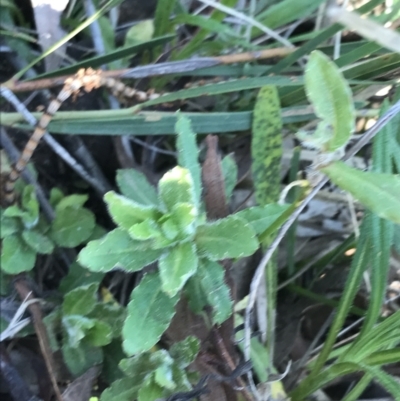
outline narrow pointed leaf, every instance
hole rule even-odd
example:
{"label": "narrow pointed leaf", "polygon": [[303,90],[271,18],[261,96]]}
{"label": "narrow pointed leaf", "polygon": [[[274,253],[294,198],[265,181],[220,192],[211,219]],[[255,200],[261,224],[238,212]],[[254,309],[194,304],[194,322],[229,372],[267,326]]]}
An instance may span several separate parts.
{"label": "narrow pointed leaf", "polygon": [[351,194],[369,209],[380,217],[391,221],[400,225],[400,176],[391,174],[368,172],[364,172],[351,168],[344,163],[340,162],[335,162],[321,169],[334,183]]}
{"label": "narrow pointed leaf", "polygon": [[126,232],[120,229],[116,229],[108,233],[103,239],[89,242],[87,246],[80,251],[78,258],[79,263],[92,271],[99,272],[107,272],[118,267],[130,272],[138,271],[147,265],[155,261],[161,254],[161,250],[145,249],[141,249],[141,243],[133,240]]}
{"label": "narrow pointed leaf", "polygon": [[193,180],[195,204],[198,208],[201,196],[201,168],[198,159],[198,150],[196,142],[196,135],[192,129],[191,122],[189,118],[179,114],[175,128],[176,133],[178,134],[177,138],[178,162],[180,166],[189,170]]}
{"label": "narrow pointed leaf", "polygon": [[123,327],[123,346],[125,351],[128,355],[132,355],[149,350],[152,347],[158,342],[161,336],[168,327],[172,318],[175,313],[175,306],[179,299],[179,295],[171,298],[164,293],[161,288],[161,281],[158,274],[147,274],[133,291],[131,296],[131,300],[127,307],[128,311],[128,316]]}
{"label": "narrow pointed leaf", "polygon": [[[333,152],[344,147],[349,140],[354,129],[355,119],[355,112],[350,88],[339,69],[326,55],[319,51],[313,51],[308,61],[305,73],[305,85],[307,96],[314,107],[316,115],[323,121],[320,123],[316,134],[325,136],[323,150],[327,152]],[[312,142],[312,137],[309,138],[310,142]]]}
{"label": "narrow pointed leaf", "polygon": [[161,256],[159,263],[160,278],[161,278],[163,291],[171,297],[175,296],[184,285],[189,278],[196,272],[198,264],[198,259],[195,246],[191,243],[188,242],[184,243],[180,243]]}
{"label": "narrow pointed leaf", "polygon": [[244,220],[234,216],[229,217],[198,227],[195,239],[196,244],[199,254],[203,255],[213,260],[219,260],[247,256],[252,254],[258,249],[258,243],[255,231]]}

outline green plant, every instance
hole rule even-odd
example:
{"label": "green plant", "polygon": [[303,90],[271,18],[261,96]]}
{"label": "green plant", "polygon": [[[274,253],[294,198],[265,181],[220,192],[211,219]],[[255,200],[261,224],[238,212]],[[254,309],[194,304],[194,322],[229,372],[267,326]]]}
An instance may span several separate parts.
{"label": "green plant", "polygon": [[61,191],[53,189],[50,200],[55,209],[55,219],[49,223],[39,212],[39,206],[33,186],[29,185],[23,189],[20,205],[14,205],[0,211],[1,215],[1,236],[2,240],[1,261],[1,269],[5,273],[14,275],[32,270],[35,264],[37,254],[51,254],[56,246],[70,248],[75,247],[89,239],[95,227],[95,219],[94,214],[83,206],[87,199],[87,195],[72,195],[64,197]]}

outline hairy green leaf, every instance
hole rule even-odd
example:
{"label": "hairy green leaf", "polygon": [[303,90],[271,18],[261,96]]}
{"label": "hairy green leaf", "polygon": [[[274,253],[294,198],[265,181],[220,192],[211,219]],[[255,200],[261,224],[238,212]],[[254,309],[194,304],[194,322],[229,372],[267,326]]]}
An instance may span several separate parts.
{"label": "hairy green leaf", "polygon": [[158,342],[161,336],[168,326],[175,313],[175,306],[179,299],[179,295],[171,298],[164,293],[161,288],[161,280],[157,274],[147,274],[133,291],[131,295],[131,300],[127,306],[128,312],[128,316],[124,323],[123,332],[123,346],[125,351],[128,355],[132,355],[149,350],[153,346]]}
{"label": "hairy green leaf", "polygon": [[147,206],[141,205],[123,196],[116,194],[113,190],[104,194],[104,199],[107,204],[109,212],[115,223],[125,230],[129,230],[134,224],[141,223],[148,219],[155,219],[157,216],[157,210],[152,206]]}
{"label": "hairy green leaf", "polygon": [[116,229],[108,233],[103,239],[89,242],[86,247],[82,249],[78,256],[78,262],[90,270],[97,272],[107,272],[115,268],[121,268],[131,272],[140,270],[147,265],[155,261],[161,254],[161,250],[145,249],[141,249],[142,243],[133,240],[124,230]]}
{"label": "hairy green leaf", "polygon": [[400,225],[400,176],[385,173],[363,172],[352,168],[341,162],[335,162],[321,169],[334,183],[351,194],[369,209],[380,217],[391,221]]}
{"label": "hairy green leaf", "polygon": [[88,198],[88,195],[81,195],[76,194],[64,197],[63,197],[54,205],[57,211],[60,210],[67,208],[67,207],[80,208],[85,204]]}
{"label": "hairy green leaf", "polygon": [[322,120],[318,125],[315,133],[309,136],[308,141],[314,144],[313,137],[316,137],[316,147],[320,144],[323,151],[328,152],[333,152],[343,148],[349,140],[355,126],[355,111],[353,103],[351,90],[349,85],[336,65],[325,55],[319,51],[313,51],[308,61],[305,73],[305,85],[307,96],[314,107],[316,115]]}
{"label": "hairy green leaf", "polygon": [[208,223],[198,227],[195,240],[199,254],[207,257],[213,260],[218,260],[248,256],[254,253],[258,247],[258,243],[255,231],[244,220],[234,216],[229,216],[225,218],[212,223]]}
{"label": "hairy green leaf", "polygon": [[177,203],[184,203],[195,204],[195,196],[193,178],[192,180],[191,174],[188,169],[177,166],[163,175],[158,184],[160,199],[166,207],[168,211],[172,210]]}
{"label": "hairy green leaf", "polygon": [[158,198],[156,190],[148,181],[144,174],[135,169],[123,169],[117,171],[117,176],[116,178],[118,186],[122,194],[134,201],[142,205],[153,206],[158,206]]}
{"label": "hairy green leaf", "polygon": [[277,201],[280,193],[280,168],[282,153],[282,123],[278,92],[275,86],[265,86],[259,90],[253,114],[251,153],[252,159],[252,172],[255,189],[255,195],[257,203],[262,206],[269,203]]}
{"label": "hairy green leaf", "polygon": [[158,266],[159,266],[160,276],[162,283],[162,290],[171,297],[175,296],[182,288],[188,279],[196,272],[198,264],[198,259],[195,245],[189,242],[181,243],[175,246],[161,256]]}
{"label": "hairy green leaf", "polygon": [[189,170],[193,181],[195,205],[198,207],[201,199],[201,168],[198,159],[198,150],[196,142],[196,135],[192,129],[191,122],[189,118],[179,113],[175,127],[175,130],[177,134],[177,141],[176,145],[178,152],[178,164],[183,167]]}
{"label": "hairy green leaf", "polygon": [[169,350],[171,356],[181,369],[183,369],[190,365],[195,359],[200,349],[200,343],[199,339],[193,336],[187,336],[184,340],[174,343]]}
{"label": "hairy green leaf", "polygon": [[231,300],[229,288],[225,282],[225,272],[223,268],[219,263],[203,259],[199,266],[199,272],[198,276],[200,277],[201,283],[209,303],[213,309],[213,322],[217,324],[221,324],[231,316],[232,312],[232,300]]}

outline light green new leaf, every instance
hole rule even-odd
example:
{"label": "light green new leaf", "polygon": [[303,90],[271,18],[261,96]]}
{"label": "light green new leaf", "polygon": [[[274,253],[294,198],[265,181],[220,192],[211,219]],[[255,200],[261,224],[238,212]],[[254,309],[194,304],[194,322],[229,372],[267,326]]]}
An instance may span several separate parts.
{"label": "light green new leaf", "polygon": [[258,235],[264,232],[286,211],[287,211],[290,206],[289,205],[271,204],[267,204],[269,205],[252,207],[242,210],[234,215],[242,218],[248,222],[253,228]]}
{"label": "light green new leaf", "polygon": [[184,203],[195,204],[195,196],[193,180],[190,171],[184,168],[177,166],[165,174],[160,180],[158,186],[160,199],[166,207],[168,211],[172,210],[177,203]]}
{"label": "light green new leaf", "polygon": [[391,221],[400,225],[400,176],[385,173],[363,172],[352,168],[341,162],[335,162],[321,169],[334,183],[351,194],[369,209],[380,217]]}
{"label": "light green new leaf", "polygon": [[163,394],[163,388],[158,384],[151,380],[147,381],[149,382],[144,383],[144,384],[140,389],[138,393],[138,401],[153,401],[162,398]]}
{"label": "light green new leaf", "polygon": [[121,268],[127,271],[132,272],[137,271],[156,260],[161,254],[161,250],[145,249],[141,248],[142,244],[134,240],[124,231],[120,229],[116,229],[108,233],[103,239],[89,242],[87,246],[81,250],[78,256],[78,262],[90,270],[97,272],[107,272],[115,268]]}
{"label": "light green new leaf", "polygon": [[[313,51],[310,56],[306,67],[305,76],[305,86],[308,99],[313,104],[316,115],[322,120],[319,124],[314,135],[319,138],[319,142],[323,138],[322,150],[325,152],[333,152],[342,148],[347,144],[354,129],[355,119],[355,113],[351,90],[347,82],[337,66],[325,55],[319,51]],[[313,144],[313,139],[311,135],[308,140]],[[318,147],[318,143],[314,144]]]}
{"label": "light green new leaf", "polygon": [[36,258],[36,253],[28,246],[16,235],[11,235],[3,239],[2,243],[1,256],[1,262],[0,264],[1,268],[5,273],[14,275],[22,272],[26,272],[32,270],[34,266]]}
{"label": "light green new leaf", "polygon": [[33,227],[37,222],[39,218],[39,204],[36,197],[35,188],[31,185],[27,185],[23,191],[21,202],[22,204],[22,209],[26,212],[22,215],[22,219],[26,227],[29,228]]}
{"label": "light green new leaf", "polygon": [[175,205],[171,212],[170,218],[178,229],[180,234],[179,237],[181,239],[188,239],[195,234],[196,226],[197,210],[194,205],[186,203],[180,203]]}
{"label": "light green new leaf", "polygon": [[95,218],[93,213],[87,209],[71,207],[68,207],[57,211],[56,216],[51,225],[51,238],[55,241],[57,245],[64,247],[74,247],[79,245],[89,238],[95,226]]}
{"label": "light green new leaf", "polygon": [[161,336],[168,327],[172,318],[175,313],[175,306],[179,299],[179,295],[171,298],[164,293],[161,288],[161,281],[158,274],[147,274],[133,291],[131,295],[131,300],[127,306],[128,312],[128,316],[125,321],[122,333],[123,335],[123,347],[127,355],[132,355],[149,350],[152,347],[158,342]]}
{"label": "light green new leaf", "polygon": [[259,205],[264,205],[278,200],[280,189],[280,169],[282,153],[282,123],[280,106],[278,93],[276,87],[272,86],[265,86],[260,89],[253,112],[251,152],[252,158],[252,172],[255,189],[255,194],[256,200]]}
{"label": "light green new leaf", "polygon": [[200,202],[202,186],[201,185],[201,168],[198,159],[198,149],[196,141],[196,135],[192,128],[190,119],[180,114],[178,114],[177,122],[175,126],[175,130],[177,134],[177,140],[176,145],[178,152],[178,164],[183,167],[189,170],[193,180],[195,205],[198,207]]}
{"label": "light green new leaf", "polygon": [[145,206],[137,203],[124,196],[118,195],[113,190],[104,195],[104,199],[107,204],[109,212],[114,222],[124,229],[127,230],[135,224],[141,223],[148,219],[157,219],[157,210],[152,206]]}
{"label": "light green new leaf", "polygon": [[98,283],[94,283],[87,285],[78,287],[74,289],[65,295],[62,307],[63,315],[82,315],[84,316],[89,314],[94,308],[97,302],[97,291],[99,286]]}
{"label": "light green new leaf", "polygon": [[223,268],[219,263],[203,259],[199,266],[199,276],[201,280],[202,286],[207,297],[209,303],[213,309],[213,322],[217,324],[221,324],[231,316],[232,312],[232,302],[229,289],[225,281],[225,273]]}
{"label": "light green new leaf", "polygon": [[178,244],[162,255],[158,263],[163,291],[171,297],[175,296],[182,288],[188,279],[196,272],[198,264],[198,259],[195,245],[189,242],[188,242]]}
{"label": "light green new leaf", "polygon": [[26,244],[32,248],[36,252],[42,254],[51,254],[54,249],[54,243],[46,236],[42,234],[35,230],[24,230],[22,233],[22,237]]}
{"label": "light green new leaf", "polygon": [[113,328],[107,323],[99,319],[92,319],[93,323],[95,324],[91,327],[86,334],[85,339],[89,344],[97,347],[101,347],[106,345],[110,343],[113,337]]}
{"label": "light green new leaf", "polygon": [[245,220],[235,216],[229,216],[225,218],[211,223],[209,223],[198,227],[195,239],[198,251],[198,253],[212,260],[218,260],[248,256],[254,253],[257,249],[259,245],[257,240],[255,231],[252,228]]}
{"label": "light green new leaf", "polygon": [[158,206],[158,198],[157,193],[154,187],[149,183],[144,174],[134,169],[124,169],[122,170],[118,170],[116,180],[119,188],[122,194],[134,201],[142,205],[153,206]]}

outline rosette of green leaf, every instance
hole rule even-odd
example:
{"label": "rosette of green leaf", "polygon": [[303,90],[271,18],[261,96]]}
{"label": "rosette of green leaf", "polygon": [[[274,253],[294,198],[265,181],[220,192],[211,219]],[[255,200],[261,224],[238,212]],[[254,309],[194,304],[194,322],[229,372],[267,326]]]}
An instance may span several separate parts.
{"label": "rosette of green leaf", "polygon": [[120,369],[124,372],[125,377],[116,381],[107,389],[102,393],[100,401],[110,401],[115,399],[128,401],[132,399],[149,400],[154,400],[154,392],[157,392],[156,398],[167,397],[173,392],[189,391],[191,387],[185,369],[196,357],[199,350],[199,340],[193,337],[188,337],[182,341],[174,344],[169,351],[164,350],[160,350],[153,352],[145,352],[128,359],[122,359],[119,364]]}
{"label": "rosette of green leaf", "polygon": [[[118,311],[113,319],[108,313],[105,320],[102,315],[99,316],[100,312],[104,310],[104,304],[99,302],[97,297],[98,283],[94,283],[87,285],[78,287],[66,294],[61,308],[62,344],[62,349],[65,360],[68,367],[73,374],[77,374],[92,366],[89,362],[91,361],[91,356],[87,354],[95,348],[97,349],[110,343],[113,337],[121,335],[121,331],[115,333],[115,325],[117,321],[120,321],[121,315]],[[96,359],[96,363],[101,362],[102,358],[101,350],[95,353]],[[98,357],[101,361],[97,361]]]}
{"label": "rosette of green leaf", "polygon": [[32,186],[25,186],[21,202],[21,207],[14,205],[6,209],[1,211],[0,232],[3,239],[1,257],[1,269],[8,274],[17,274],[23,272],[30,271],[34,266],[37,253],[44,254],[49,254],[53,251],[54,247],[53,243],[46,234],[49,228],[48,224],[39,218],[39,206]]}
{"label": "rosette of green leaf", "polygon": [[306,136],[302,133],[299,134],[300,139],[310,144],[326,153],[334,152],[343,149],[348,142],[354,129],[355,119],[354,121],[355,113],[351,90],[338,67],[325,55],[319,51],[313,51],[310,56],[305,71],[305,87],[308,99],[314,107],[315,113],[323,121],[320,121],[315,132],[311,135]]}
{"label": "rosette of green leaf", "polygon": [[120,268],[130,272],[138,271],[158,259],[162,253],[162,249],[152,249],[149,242],[137,241],[133,240],[125,230],[118,228],[109,233],[101,239],[88,242],[86,247],[81,250],[78,256],[78,262],[90,270],[96,272],[107,272],[116,268]]}
{"label": "rosette of green leaf", "polygon": [[56,244],[63,247],[75,247],[86,241],[91,235],[95,227],[95,216],[91,211],[83,207],[83,204],[87,201],[88,197],[87,195],[72,195],[61,198],[60,195],[62,191],[52,192],[52,201],[55,208],[56,215],[51,225],[50,235]]}
{"label": "rosette of green leaf", "polygon": [[199,255],[209,259],[215,261],[231,258],[237,258],[252,255],[258,248],[259,244],[256,238],[256,233],[252,227],[243,219],[234,215],[213,222],[200,225],[197,230],[195,237],[195,241]]}

